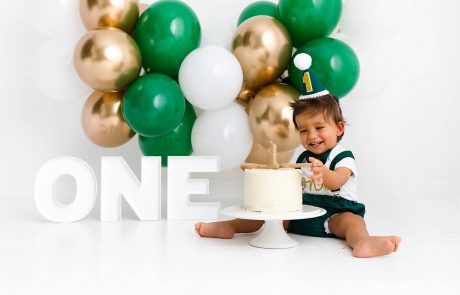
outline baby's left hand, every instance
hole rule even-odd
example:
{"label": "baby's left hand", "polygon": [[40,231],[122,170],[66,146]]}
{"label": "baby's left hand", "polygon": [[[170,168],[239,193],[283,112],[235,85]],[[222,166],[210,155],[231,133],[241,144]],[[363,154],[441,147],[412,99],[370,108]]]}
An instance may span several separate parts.
{"label": "baby's left hand", "polygon": [[311,166],[309,166],[309,170],[310,170],[314,173],[309,178],[314,180],[317,185],[319,186],[323,184],[323,174],[324,164],[319,160],[315,158],[311,157],[309,157],[309,160],[311,164]]}

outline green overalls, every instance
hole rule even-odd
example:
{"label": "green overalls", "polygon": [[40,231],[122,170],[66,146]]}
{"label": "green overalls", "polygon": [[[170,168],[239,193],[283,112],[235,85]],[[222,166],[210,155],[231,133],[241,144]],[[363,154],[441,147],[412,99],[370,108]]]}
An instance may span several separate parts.
{"label": "green overalls", "polygon": [[[326,232],[325,224],[333,215],[345,212],[350,212],[358,215],[364,218],[365,211],[365,207],[363,204],[340,197],[338,190],[333,192],[334,196],[305,193],[303,195],[303,204],[319,207],[325,209],[326,213],[323,215],[315,218],[296,220],[291,220],[289,223],[288,232],[297,234],[321,237],[337,237],[331,233]],[[307,150],[302,153],[297,159],[296,163],[309,163],[308,157],[313,157],[325,164],[329,155],[331,150],[321,154],[315,154]],[[344,158],[349,157],[354,158],[353,154],[349,151],[344,151],[335,156],[329,167],[330,170],[334,170],[337,163]]]}

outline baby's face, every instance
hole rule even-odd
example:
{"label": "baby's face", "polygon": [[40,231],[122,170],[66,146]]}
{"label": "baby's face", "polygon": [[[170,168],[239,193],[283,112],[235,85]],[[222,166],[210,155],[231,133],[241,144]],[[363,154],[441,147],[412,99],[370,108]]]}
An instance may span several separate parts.
{"label": "baby's face", "polygon": [[300,135],[300,141],[304,148],[316,154],[319,154],[333,148],[337,143],[337,137],[343,134],[345,125],[343,121],[337,124],[331,119],[325,117],[322,113],[312,114],[307,112],[299,114],[295,119],[297,124]]}

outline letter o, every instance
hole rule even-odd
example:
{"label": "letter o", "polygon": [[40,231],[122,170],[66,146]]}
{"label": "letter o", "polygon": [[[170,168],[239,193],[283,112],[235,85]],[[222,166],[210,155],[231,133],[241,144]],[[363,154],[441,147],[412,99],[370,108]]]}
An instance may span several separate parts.
{"label": "letter o", "polygon": [[[58,157],[47,162],[41,167],[35,179],[34,188],[34,196],[36,205],[38,210],[43,217],[51,221],[58,222],[73,222],[82,219],[88,215],[95,205],[97,192],[97,179],[90,165],[80,159],[72,157]],[[55,186],[60,177],[67,174],[75,178],[76,186],[76,193],[75,200],[71,203],[67,205],[61,204],[57,199]]]}

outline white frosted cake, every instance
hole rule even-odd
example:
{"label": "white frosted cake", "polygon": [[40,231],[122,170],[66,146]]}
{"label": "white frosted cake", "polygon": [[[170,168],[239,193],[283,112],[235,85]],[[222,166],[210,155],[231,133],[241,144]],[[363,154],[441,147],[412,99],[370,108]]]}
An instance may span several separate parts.
{"label": "white frosted cake", "polygon": [[300,169],[285,168],[287,169],[247,169],[244,173],[244,199],[242,208],[249,211],[253,211],[269,213],[282,213],[302,210],[302,196],[301,173]]}

